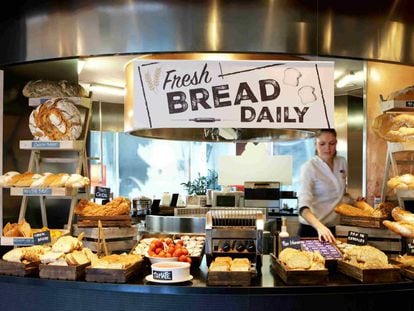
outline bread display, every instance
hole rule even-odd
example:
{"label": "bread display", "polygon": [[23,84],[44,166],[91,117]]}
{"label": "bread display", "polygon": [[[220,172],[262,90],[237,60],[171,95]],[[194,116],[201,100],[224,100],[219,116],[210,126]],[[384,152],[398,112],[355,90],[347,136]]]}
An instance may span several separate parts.
{"label": "bread display", "polygon": [[79,215],[88,216],[109,216],[126,215],[130,215],[130,211],[131,201],[123,197],[118,197],[103,205],[101,205],[94,202],[89,201],[85,199],[81,199],[77,205],[75,209],[75,213]]}
{"label": "bread display", "polygon": [[414,100],[414,86],[409,86],[405,88],[394,92],[388,95],[389,96],[385,99],[388,100]]}
{"label": "bread display", "polygon": [[387,217],[387,215],[384,209],[375,209],[367,203],[364,201],[356,201],[353,205],[342,203],[338,204],[335,208],[335,212],[341,215],[349,216],[366,217],[374,217],[378,218]]}
{"label": "bread display", "polygon": [[403,175],[397,176],[390,178],[387,182],[387,186],[391,191],[400,190],[398,189],[405,190],[410,190],[414,189],[414,176],[411,174],[405,174]]}
{"label": "bread display", "polygon": [[0,176],[0,187],[28,187],[39,188],[56,187],[77,188],[81,188],[89,185],[89,178],[83,176],[79,174],[75,174],[59,173],[56,174],[48,173],[37,174],[32,172],[26,172],[21,174],[18,172],[9,172],[4,175]]}
{"label": "bread display", "polygon": [[44,80],[30,80],[24,87],[22,92],[25,97],[39,98],[40,97],[86,97],[88,94],[82,86],[77,83],[70,82],[65,80],[56,81]]}
{"label": "bread display", "polygon": [[81,136],[82,128],[81,114],[72,101],[66,98],[53,98],[48,100],[32,111],[29,118],[29,126],[30,130],[33,135],[35,140],[51,141],[60,140],[76,140]]}
{"label": "bread display", "polygon": [[388,268],[392,266],[388,263],[388,258],[386,254],[380,250],[372,246],[368,245],[351,245],[344,249],[344,253],[343,260],[348,263],[363,269],[376,268]]}
{"label": "bread display", "polygon": [[281,262],[286,268],[288,270],[325,270],[325,259],[320,253],[316,251],[312,252],[308,251],[304,251],[287,247],[280,252],[278,257]]}
{"label": "bread display", "polygon": [[377,134],[377,136],[387,141],[396,142],[402,142],[406,141],[409,137],[414,135],[414,115],[409,114],[405,113],[383,113],[375,118],[373,122],[372,127],[373,131]]}

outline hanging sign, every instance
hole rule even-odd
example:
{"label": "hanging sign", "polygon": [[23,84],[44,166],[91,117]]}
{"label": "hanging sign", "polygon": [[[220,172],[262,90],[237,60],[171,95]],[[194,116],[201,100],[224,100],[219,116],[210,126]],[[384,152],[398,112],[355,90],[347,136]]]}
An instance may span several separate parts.
{"label": "hanging sign", "polygon": [[148,128],[209,127],[232,128],[291,128],[301,129],[334,127],[334,62],[288,61],[224,61],[156,60],[152,61],[134,60],[127,65],[128,83],[125,108],[125,131]]}

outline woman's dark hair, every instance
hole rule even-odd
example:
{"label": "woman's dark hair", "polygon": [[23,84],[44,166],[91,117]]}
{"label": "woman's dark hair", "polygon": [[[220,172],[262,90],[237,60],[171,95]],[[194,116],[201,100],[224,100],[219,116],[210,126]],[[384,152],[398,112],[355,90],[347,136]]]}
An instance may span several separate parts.
{"label": "woman's dark hair", "polygon": [[316,138],[320,136],[325,133],[329,133],[335,136],[336,137],[337,137],[337,133],[335,129],[320,129],[315,132],[315,136]]}

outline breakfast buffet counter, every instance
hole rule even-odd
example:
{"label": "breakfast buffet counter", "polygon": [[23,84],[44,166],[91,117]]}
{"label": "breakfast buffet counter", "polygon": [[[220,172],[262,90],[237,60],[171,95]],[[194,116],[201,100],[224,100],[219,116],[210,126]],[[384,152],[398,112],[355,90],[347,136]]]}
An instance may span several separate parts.
{"label": "breakfast buffet counter", "polygon": [[331,273],[326,284],[316,285],[286,286],[278,276],[273,275],[269,255],[264,255],[261,275],[253,279],[251,285],[246,287],[223,287],[206,285],[207,271],[205,260],[201,263],[200,268],[191,269],[192,281],[178,284],[158,284],[147,282],[145,278],[150,272],[150,268],[146,266],[137,277],[127,284],[99,283],[80,281],[66,281],[52,280],[29,277],[0,276],[0,310],[128,310],[264,310],[268,308],[274,310],[299,310],[303,309],[332,310],[374,310],[397,306],[409,310],[414,310],[414,302],[411,298],[414,293],[414,283],[407,279],[392,283],[362,284],[338,272]]}

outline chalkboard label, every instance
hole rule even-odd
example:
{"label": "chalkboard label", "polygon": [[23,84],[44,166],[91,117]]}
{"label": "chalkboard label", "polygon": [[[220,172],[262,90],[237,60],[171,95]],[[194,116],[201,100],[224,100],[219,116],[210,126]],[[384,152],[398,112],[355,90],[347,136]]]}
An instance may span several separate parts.
{"label": "chalkboard label", "polygon": [[280,238],[281,246],[281,250],[282,250],[289,247],[292,248],[301,250],[301,245],[300,238],[297,236],[293,236],[291,237],[282,237]]}
{"label": "chalkboard label", "polygon": [[348,233],[347,242],[348,244],[361,245],[366,245],[368,240],[368,234],[360,232],[350,231]]}
{"label": "chalkboard label", "polygon": [[414,239],[411,239],[407,240],[407,248],[406,253],[410,255],[413,255],[414,253]]}
{"label": "chalkboard label", "polygon": [[172,271],[159,271],[153,270],[153,279],[157,280],[170,281],[172,280]]}
{"label": "chalkboard label", "polygon": [[33,141],[32,143],[32,147],[35,148],[59,148],[60,146],[60,142],[50,141]]}
{"label": "chalkboard label", "polygon": [[414,107],[414,101],[406,101],[406,107]]}
{"label": "chalkboard label", "polygon": [[110,196],[110,188],[97,186],[95,188],[95,198],[97,198],[105,200],[109,200]]}
{"label": "chalkboard label", "polygon": [[22,192],[24,196],[25,195],[51,195],[52,193],[52,189],[50,188],[23,188]]}
{"label": "chalkboard label", "polygon": [[34,245],[39,245],[44,244],[51,243],[51,238],[50,231],[48,230],[40,232],[38,232],[33,234]]}

